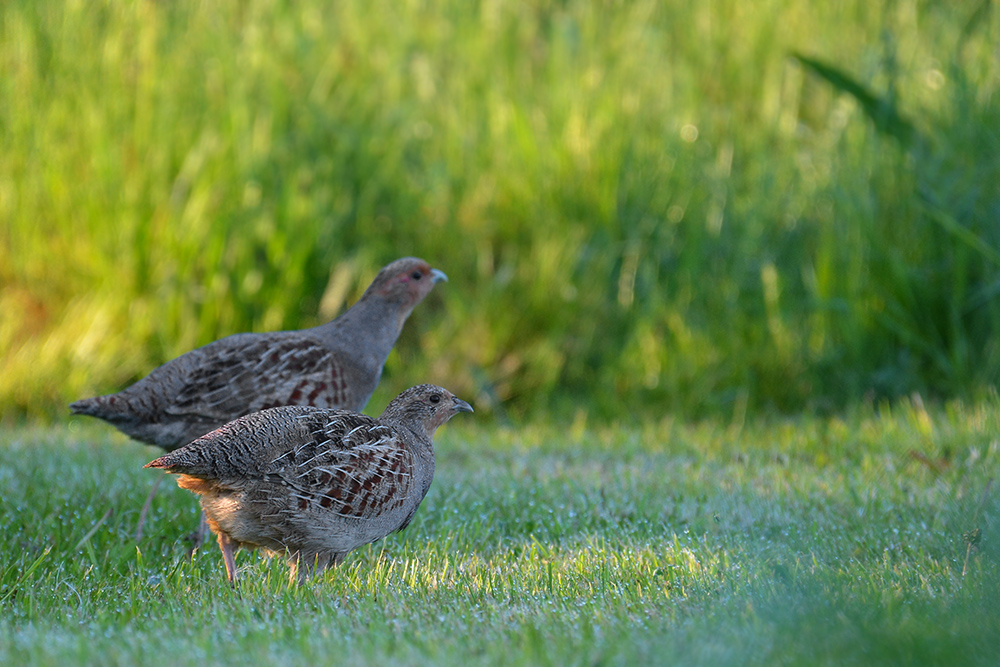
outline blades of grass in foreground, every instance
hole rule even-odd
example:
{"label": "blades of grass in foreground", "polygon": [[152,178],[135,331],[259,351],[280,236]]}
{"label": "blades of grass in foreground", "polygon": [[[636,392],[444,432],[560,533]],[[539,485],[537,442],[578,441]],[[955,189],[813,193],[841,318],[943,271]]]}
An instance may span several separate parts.
{"label": "blades of grass in foreground", "polygon": [[97,531],[113,514],[113,507],[109,507],[105,513],[83,537],[79,541],[74,548],[74,551],[78,551],[91,540],[90,539]]}
{"label": "blades of grass in foreground", "polygon": [[[978,547],[982,537],[982,530],[978,525],[971,530],[963,534],[963,538],[967,544],[966,554],[962,570],[962,578],[966,576],[968,568],[969,559],[973,550]],[[984,489],[979,503],[973,515],[972,522],[975,525],[979,517],[979,514],[986,502],[995,479],[990,477]]]}
{"label": "blades of grass in foreground", "polygon": [[[21,589],[25,583],[29,582],[36,571],[48,557],[52,550],[52,547],[47,547],[42,553],[37,556],[12,584],[5,585],[6,590],[0,594],[0,604],[4,604]],[[12,564],[0,577],[0,581],[6,582],[10,577],[12,573],[16,571],[16,565]]]}

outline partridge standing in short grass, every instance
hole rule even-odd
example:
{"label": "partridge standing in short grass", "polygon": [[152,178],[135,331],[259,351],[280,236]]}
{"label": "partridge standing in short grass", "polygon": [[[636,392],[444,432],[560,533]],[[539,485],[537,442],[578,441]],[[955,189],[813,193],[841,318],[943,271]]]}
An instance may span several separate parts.
{"label": "partridge standing in short grass", "polygon": [[218,538],[230,584],[236,585],[235,551],[240,548],[260,548],[270,555],[284,555],[289,561],[292,580],[304,581],[311,573],[340,563],[349,551],[406,528],[431,485],[435,463],[432,440],[436,429],[458,412],[472,412],[472,407],[441,387],[424,384],[408,389],[392,400],[378,419],[348,411],[303,407],[276,407],[240,418],[147,465],[179,475],[177,485],[198,494],[209,525]]}
{"label": "partridge standing in short grass", "polygon": [[[76,401],[70,407],[73,413],[94,416],[106,421],[134,439],[172,451],[241,416],[270,407],[292,405],[361,410],[377,386],[384,363],[412,309],[424,299],[438,281],[447,281],[447,276],[419,258],[401,258],[383,268],[358,302],[335,320],[312,329],[279,332],[234,334],[189,352],[157,368],[147,376],[119,393]],[[155,487],[141,513],[137,537],[141,536],[141,526]]]}

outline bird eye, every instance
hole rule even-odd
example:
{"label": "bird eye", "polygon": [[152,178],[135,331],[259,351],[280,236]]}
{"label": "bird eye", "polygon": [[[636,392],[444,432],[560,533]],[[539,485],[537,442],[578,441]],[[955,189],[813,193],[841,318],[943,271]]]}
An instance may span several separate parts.
{"label": "bird eye", "polygon": [[429,399],[431,403],[435,404],[439,403],[441,399],[441,395],[435,393],[430,396]]}
{"label": "bird eye", "polygon": [[420,280],[423,276],[422,272],[418,271],[414,271],[411,275],[411,277],[415,280]]}

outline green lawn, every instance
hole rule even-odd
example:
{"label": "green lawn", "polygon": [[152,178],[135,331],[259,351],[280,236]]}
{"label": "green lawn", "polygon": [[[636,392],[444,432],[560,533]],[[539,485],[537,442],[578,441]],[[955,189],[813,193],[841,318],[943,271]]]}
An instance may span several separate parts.
{"label": "green lawn", "polygon": [[[139,469],[155,452],[83,419],[64,426],[11,429],[0,434],[0,660],[4,664],[167,664],[642,664],[996,664],[1000,659],[1000,569],[997,562],[1000,455],[1000,402],[994,396],[972,406],[957,404],[925,411],[919,402],[878,410],[860,407],[844,417],[688,424],[667,420],[655,425],[589,428],[587,424],[503,428],[469,422],[450,424],[439,433],[437,479],[410,529],[351,555],[344,566],[302,588],[289,588],[284,564],[242,552],[238,558],[243,580],[237,593],[227,587],[219,551],[211,544],[187,562],[183,537],[197,525],[197,508],[191,495],[165,483],[153,506],[141,545],[132,539],[140,504],[157,474]],[[978,548],[969,551],[966,533],[980,529]]]}

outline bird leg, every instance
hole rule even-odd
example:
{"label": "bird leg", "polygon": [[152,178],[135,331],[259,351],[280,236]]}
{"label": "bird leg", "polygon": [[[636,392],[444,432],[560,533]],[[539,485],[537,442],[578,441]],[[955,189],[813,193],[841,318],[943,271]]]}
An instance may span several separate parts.
{"label": "bird leg", "polygon": [[239,547],[238,543],[223,532],[218,532],[218,543],[222,551],[227,574],[227,578],[231,586],[235,588],[237,574],[235,560],[235,552]]}
{"label": "bird leg", "polygon": [[137,542],[141,541],[145,520],[152,501],[165,475],[159,475],[152,487],[141,509],[138,521],[135,538]]}

